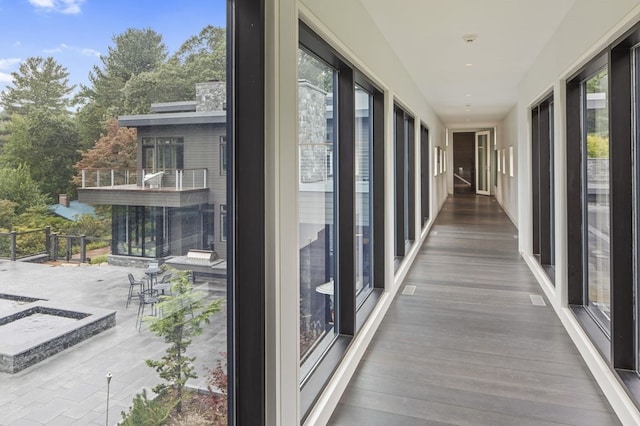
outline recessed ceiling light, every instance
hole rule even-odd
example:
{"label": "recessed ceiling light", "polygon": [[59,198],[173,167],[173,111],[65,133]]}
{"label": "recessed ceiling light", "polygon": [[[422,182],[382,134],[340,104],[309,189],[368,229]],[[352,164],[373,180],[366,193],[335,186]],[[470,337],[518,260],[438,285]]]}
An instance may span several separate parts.
{"label": "recessed ceiling light", "polygon": [[477,34],[464,34],[462,37],[462,38],[465,42],[470,44],[476,41],[476,40],[478,36]]}
{"label": "recessed ceiling light", "polygon": [[464,95],[467,97],[471,97],[473,95],[469,94]]}
{"label": "recessed ceiling light", "polygon": [[474,64],[470,63],[466,63],[465,65],[466,67],[470,67]]}

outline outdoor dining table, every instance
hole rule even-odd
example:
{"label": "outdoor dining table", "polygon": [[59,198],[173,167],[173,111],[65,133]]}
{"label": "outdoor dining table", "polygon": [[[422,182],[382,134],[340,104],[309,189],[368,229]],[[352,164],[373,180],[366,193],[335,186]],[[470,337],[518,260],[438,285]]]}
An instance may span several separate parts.
{"label": "outdoor dining table", "polygon": [[153,289],[154,283],[157,283],[157,277],[161,270],[159,267],[149,267],[144,271],[148,278],[149,284],[149,293],[153,295]]}

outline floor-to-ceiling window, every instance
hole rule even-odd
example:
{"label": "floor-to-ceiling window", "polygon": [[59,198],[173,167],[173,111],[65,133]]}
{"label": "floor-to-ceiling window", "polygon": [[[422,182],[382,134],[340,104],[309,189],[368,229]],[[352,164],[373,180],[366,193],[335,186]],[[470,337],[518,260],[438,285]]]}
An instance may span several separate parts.
{"label": "floor-to-ceiling window", "polygon": [[583,81],[583,141],[582,145],[584,178],[585,234],[584,252],[585,260],[585,302],[600,325],[608,330],[611,315],[610,306],[610,195],[609,166],[609,118],[608,95],[608,69],[603,67]]}
{"label": "floor-to-ceiling window", "polygon": [[337,53],[307,26],[301,22],[298,55],[298,208],[300,345],[301,412],[304,417],[324,386],[351,339],[358,331],[377,300],[384,282],[384,201],[383,118],[383,94],[371,81]]}
{"label": "floor-to-ceiling window", "polygon": [[336,70],[331,66],[302,48],[299,51],[298,119],[299,125],[299,207],[300,293],[300,362],[304,366],[312,353],[321,354],[336,336],[335,317],[336,287],[339,283],[336,274],[336,259],[337,219],[337,180],[330,171],[336,164],[338,126],[328,124],[336,121],[334,114],[337,110]]}
{"label": "floor-to-ceiling window", "polygon": [[354,117],[355,125],[355,189],[354,197],[355,231],[355,274],[357,298],[359,302],[365,299],[373,287],[373,181],[371,177],[373,161],[373,95],[363,88],[355,84],[355,113]]}
{"label": "floor-to-ceiling window", "polygon": [[429,129],[423,124],[421,124],[420,143],[420,158],[421,194],[421,223],[422,227],[426,226],[430,216],[430,158]]}
{"label": "floor-to-ceiling window", "polygon": [[639,23],[572,77],[567,84],[567,240],[569,301],[580,323],[602,355],[636,401],[640,401],[638,389],[640,362],[640,310],[637,298],[640,287],[640,231],[640,166],[640,132],[637,124],[640,120],[640,25]]}
{"label": "floor-to-ceiling window", "polygon": [[414,140],[414,118],[407,113],[403,108],[396,104],[394,108],[394,187],[395,191],[394,202],[394,221],[395,225],[394,250],[395,257],[404,257],[415,237],[415,179],[414,156],[415,151]]}
{"label": "floor-to-ceiling window", "polygon": [[553,97],[549,97],[531,108],[531,147],[532,169],[532,215],[533,253],[553,282],[555,278],[555,229],[553,147]]}
{"label": "floor-to-ceiling window", "polygon": [[[40,200],[58,193],[75,194],[80,184],[79,162],[111,184],[109,189],[120,194],[115,203],[96,206],[95,216],[79,218],[78,234],[92,239],[87,257],[103,264],[68,269],[52,263],[15,262],[22,279],[3,279],[2,293],[25,294],[45,299],[55,308],[72,301],[85,310],[108,311],[115,315],[110,332],[86,332],[82,344],[70,346],[70,338],[60,342],[61,352],[16,372],[0,371],[0,416],[7,424],[116,424],[134,403],[135,394],[162,384],[176,386],[144,362],[149,359],[160,361],[165,354],[173,361],[167,344],[150,325],[175,313],[157,308],[162,298],[149,287],[156,277],[144,267],[152,258],[161,264],[186,254],[190,247],[202,248],[207,242],[229,240],[229,257],[216,259],[217,274],[195,274],[193,291],[205,302],[221,300],[220,308],[189,345],[185,355],[194,358],[192,371],[186,363],[179,381],[188,377],[187,385],[205,388],[209,380],[218,393],[218,419],[210,405],[182,422],[186,424],[226,424],[227,377],[231,402],[231,424],[257,424],[264,421],[264,294],[264,247],[259,237],[264,229],[264,186],[264,101],[264,26],[261,1],[198,1],[170,4],[113,0],[109,2],[73,1],[19,2],[3,5],[1,17],[3,36],[13,44],[4,54],[16,59],[3,62],[0,92],[18,94],[2,99],[2,110],[11,110],[11,130],[3,132],[2,157],[6,156],[5,136],[16,164],[29,160],[31,178],[37,179],[42,193],[30,198]],[[142,186],[129,171],[181,169],[200,160],[196,201],[180,199],[177,187]],[[196,117],[225,125],[227,105],[235,122],[228,122],[228,139],[200,131],[204,143],[194,153],[181,130],[172,129],[173,122]],[[162,128],[176,137],[135,138],[136,129],[118,125],[119,116],[168,117]],[[219,79],[219,95],[225,98],[224,108],[203,109],[195,85]],[[147,390],[156,407],[170,410],[176,403],[167,393],[156,398]],[[205,184],[207,170],[212,175],[229,174],[229,182],[222,180],[215,188]],[[39,403],[23,400],[13,391],[19,387],[26,393],[43,395]],[[168,251],[168,243],[181,245],[180,254]],[[181,272],[168,270],[163,277],[177,277]],[[108,242],[113,241],[115,256],[109,256]],[[213,216],[218,207],[222,216],[216,221]],[[51,144],[53,134],[62,145]],[[65,232],[52,223],[54,233]],[[17,217],[26,206],[16,206]],[[129,273],[137,283],[130,287]],[[0,318],[7,313],[0,307]]]}

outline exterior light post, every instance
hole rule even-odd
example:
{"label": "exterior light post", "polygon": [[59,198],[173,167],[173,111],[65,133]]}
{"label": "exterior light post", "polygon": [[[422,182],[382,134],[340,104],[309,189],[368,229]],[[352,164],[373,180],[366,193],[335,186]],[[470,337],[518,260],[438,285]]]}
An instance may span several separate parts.
{"label": "exterior light post", "polygon": [[106,374],[107,386],[107,395],[106,414],[106,426],[109,426],[109,420],[108,422],[109,414],[109,408],[110,388],[110,382],[112,378],[112,374],[113,373],[109,372]]}

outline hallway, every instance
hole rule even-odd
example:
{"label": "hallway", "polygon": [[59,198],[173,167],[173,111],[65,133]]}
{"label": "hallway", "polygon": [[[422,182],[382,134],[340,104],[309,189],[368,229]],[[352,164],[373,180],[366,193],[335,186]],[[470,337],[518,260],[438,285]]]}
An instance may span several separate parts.
{"label": "hallway", "polygon": [[[619,422],[551,307],[534,305],[544,294],[517,251],[517,231],[492,197],[457,195],[448,198],[415,262],[360,364],[331,419],[330,425],[505,425],[552,424],[613,425]],[[415,294],[402,294],[411,286],[415,286]]]}

